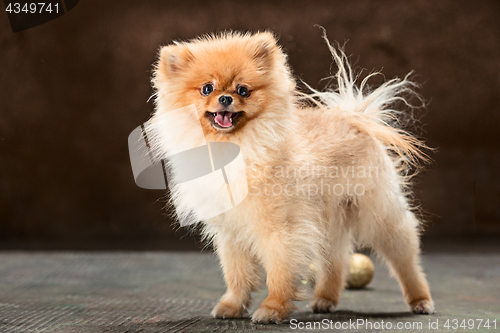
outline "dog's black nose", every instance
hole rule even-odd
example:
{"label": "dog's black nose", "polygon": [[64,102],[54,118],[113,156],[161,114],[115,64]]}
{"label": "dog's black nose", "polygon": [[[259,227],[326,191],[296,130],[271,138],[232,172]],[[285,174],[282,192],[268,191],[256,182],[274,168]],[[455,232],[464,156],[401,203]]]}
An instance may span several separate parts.
{"label": "dog's black nose", "polygon": [[228,95],[222,95],[219,99],[219,101],[222,105],[227,106],[229,106],[233,101],[232,97]]}

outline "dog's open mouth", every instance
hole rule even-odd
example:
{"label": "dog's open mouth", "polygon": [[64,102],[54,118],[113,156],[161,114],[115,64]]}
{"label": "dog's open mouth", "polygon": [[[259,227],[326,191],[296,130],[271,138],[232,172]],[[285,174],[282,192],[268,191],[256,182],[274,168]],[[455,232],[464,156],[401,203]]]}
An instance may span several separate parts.
{"label": "dog's open mouth", "polygon": [[243,113],[243,111],[237,112],[225,111],[222,111],[218,112],[207,112],[208,117],[212,120],[212,124],[216,127],[224,129],[228,129],[234,126],[238,121]]}

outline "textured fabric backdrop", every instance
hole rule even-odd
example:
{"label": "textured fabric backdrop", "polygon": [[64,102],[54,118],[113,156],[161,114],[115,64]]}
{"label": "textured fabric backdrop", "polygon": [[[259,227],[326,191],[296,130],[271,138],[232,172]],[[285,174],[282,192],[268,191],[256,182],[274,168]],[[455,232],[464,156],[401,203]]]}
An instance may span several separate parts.
{"label": "textured fabric backdrop", "polygon": [[416,195],[427,214],[427,236],[432,237],[475,237],[500,235],[500,148],[498,142],[498,130],[500,122],[500,2],[484,0],[477,2],[449,0],[387,1],[208,1],[201,2],[108,0],[104,1],[82,1],[68,13],[50,22],[22,32],[12,33],[5,13],[0,16],[0,243],[15,247],[33,241],[62,242],[71,248],[93,244],[97,247],[106,247],[109,242],[119,242],[121,247],[149,248],[154,247],[174,249],[193,246],[193,237],[183,237],[185,231],[176,232],[164,209],[164,192],[139,189],[134,183],[128,157],[127,136],[137,126],[147,120],[153,109],[149,79],[159,45],[209,32],[227,29],[252,30],[270,29],[276,33],[289,56],[295,74],[314,87],[321,88],[326,84],[320,79],[329,75],[331,60],[317,24],[323,26],[332,41],[347,42],[346,51],[359,68],[382,70],[387,78],[404,76],[413,69],[422,87],[420,92],[428,102],[428,110],[419,114],[422,122],[417,130],[431,147],[438,148],[434,163],[416,181]]}

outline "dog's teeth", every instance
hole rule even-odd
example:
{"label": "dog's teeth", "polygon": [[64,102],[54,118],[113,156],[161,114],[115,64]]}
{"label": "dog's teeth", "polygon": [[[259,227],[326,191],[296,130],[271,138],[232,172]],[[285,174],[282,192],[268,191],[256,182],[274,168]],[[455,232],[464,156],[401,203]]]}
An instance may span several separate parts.
{"label": "dog's teeth", "polygon": [[231,117],[230,120],[231,124],[233,121],[233,119]]}
{"label": "dog's teeth", "polygon": [[217,114],[216,113],[212,113],[213,117],[216,117]]}

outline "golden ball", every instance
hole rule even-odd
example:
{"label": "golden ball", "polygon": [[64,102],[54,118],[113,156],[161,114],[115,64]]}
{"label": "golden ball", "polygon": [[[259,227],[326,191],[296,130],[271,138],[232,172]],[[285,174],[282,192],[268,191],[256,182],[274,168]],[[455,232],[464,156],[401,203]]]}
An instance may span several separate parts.
{"label": "golden ball", "polygon": [[374,266],[371,260],[368,256],[362,254],[356,253],[351,256],[347,281],[347,288],[357,289],[362,288],[369,284],[373,277],[374,273]]}

